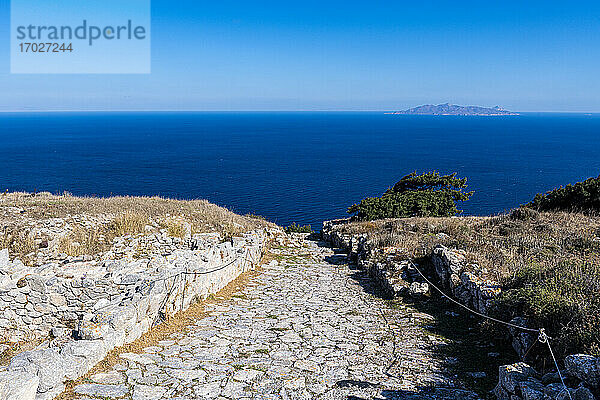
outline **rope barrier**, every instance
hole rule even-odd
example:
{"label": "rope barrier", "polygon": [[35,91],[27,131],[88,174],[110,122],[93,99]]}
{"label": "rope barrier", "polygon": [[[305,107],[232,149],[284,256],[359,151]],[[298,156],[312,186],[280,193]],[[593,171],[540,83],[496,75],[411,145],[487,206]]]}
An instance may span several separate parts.
{"label": "rope barrier", "polygon": [[428,279],[420,270],[415,263],[409,260],[410,263],[427,283],[438,291],[441,295],[455,304],[472,313],[483,318],[517,329],[529,332],[539,333],[541,329],[536,329],[524,327],[497,319],[486,315],[476,311],[461,303],[447,295],[439,288]]}
{"label": "rope barrier", "polygon": [[549,340],[550,339],[545,333],[544,329],[540,329],[540,333],[538,339],[542,343],[548,344],[547,345],[550,353],[557,370],[560,379],[563,386],[563,390],[557,395],[557,399],[565,390],[568,395],[570,400],[573,400],[570,392],[565,384],[564,379],[560,370],[558,364],[551,346]]}
{"label": "rope barrier", "polygon": [[[250,261],[248,257],[248,248],[245,248],[244,256],[241,259],[237,258],[232,261],[212,270],[207,271],[195,272],[191,272],[187,270],[179,272],[179,273],[172,276],[174,279],[173,284],[169,292],[165,297],[162,304],[159,308],[159,311],[153,323],[154,327],[158,322],[159,318],[161,318],[161,313],[166,316],[166,310],[168,300],[171,296],[173,292],[177,278],[181,281],[182,277],[185,277],[185,281],[182,294],[181,306],[181,310],[183,310],[185,302],[185,287],[187,284],[187,275],[207,275],[224,269],[227,267],[232,265],[240,260],[244,262],[244,266],[246,266],[247,262]],[[166,309],[162,311],[163,307]],[[154,282],[161,280],[159,279]]]}
{"label": "rope barrier", "polygon": [[[185,270],[169,276],[147,281],[144,281],[144,283],[153,283],[167,280],[171,279],[180,275],[206,275],[214,273],[226,268],[241,259],[237,258],[230,262],[223,265],[212,270],[206,271],[195,271],[193,272]],[[131,286],[139,284],[141,282],[137,281],[136,282],[126,283],[115,283],[116,285],[125,286]],[[246,249],[246,253],[242,259],[246,262],[251,261],[246,257],[247,251]]]}
{"label": "rope barrier", "polygon": [[[175,279],[183,275],[186,276],[186,285],[187,283],[187,275],[195,275],[193,276],[201,275],[208,275],[217,272],[226,268],[232,265],[241,260],[243,261],[245,266],[249,262],[254,262],[248,258],[248,248],[245,248],[244,256],[241,259],[237,258],[214,269],[206,271],[198,271],[192,272],[187,270],[178,272],[178,273],[165,277],[149,280],[142,281],[141,283],[145,284],[149,284],[174,279],[173,284],[170,289],[168,294],[165,298],[163,303],[158,310],[161,310],[168,299],[172,293],[171,291],[175,285]],[[138,280],[137,282],[127,283],[115,283],[116,285],[125,286],[131,286],[141,284]],[[109,307],[113,306],[113,304],[108,304],[102,307],[95,310],[97,312]],[[156,318],[152,325],[154,326],[156,323]]]}
{"label": "rope barrier", "polygon": [[[445,298],[471,313],[478,316],[506,326],[528,332],[533,332],[538,333],[538,341],[543,344],[546,344],[550,353],[560,379],[563,389],[557,396],[557,399],[566,390],[570,400],[573,400],[570,391],[566,385],[553,351],[550,342],[552,338],[547,335],[544,328],[536,329],[524,327],[494,318],[474,310],[445,294],[439,287],[434,284],[426,277],[412,260],[408,260],[412,266],[427,283],[435,289]],[[526,354],[530,351],[533,346],[533,344],[529,349]]]}

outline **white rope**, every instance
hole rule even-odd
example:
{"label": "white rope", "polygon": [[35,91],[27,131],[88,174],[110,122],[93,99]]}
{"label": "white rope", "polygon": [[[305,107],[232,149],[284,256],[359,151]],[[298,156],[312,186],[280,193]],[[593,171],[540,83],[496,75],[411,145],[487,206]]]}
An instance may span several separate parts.
{"label": "white rope", "polygon": [[410,263],[417,271],[429,285],[436,289],[441,295],[457,305],[474,314],[486,319],[517,329],[525,331],[539,333],[541,329],[536,329],[524,327],[497,319],[478,312],[459,302],[447,295],[439,288],[429,280],[411,260],[409,260]]}
{"label": "white rope", "polygon": [[547,345],[550,353],[557,370],[560,379],[564,389],[557,395],[557,399],[563,391],[566,391],[568,395],[570,400],[573,400],[571,394],[566,385],[563,377],[552,349],[549,340],[550,338],[547,336],[544,329],[540,329],[540,333],[538,339],[542,343],[548,344]]}
{"label": "white rope", "polygon": [[472,313],[483,318],[517,329],[529,332],[538,332],[538,341],[547,345],[548,348],[558,373],[561,382],[563,386],[563,390],[557,395],[557,398],[566,390],[570,400],[573,400],[570,391],[566,385],[553,351],[550,344],[550,337],[545,332],[545,328],[537,329],[524,327],[494,318],[478,312],[459,302],[447,295],[438,287],[434,284],[426,277],[412,260],[409,260],[410,263],[426,282],[438,291],[441,295],[455,304]]}
{"label": "white rope", "polygon": [[[228,267],[232,265],[240,260],[240,258],[235,258],[229,262],[222,265],[214,269],[207,271],[202,271],[192,272],[187,270],[187,266],[185,271],[182,271],[172,275],[160,278],[149,280],[138,281],[130,283],[115,283],[115,285],[121,286],[146,285],[162,281],[166,281],[172,279],[175,279],[182,276],[186,276],[186,284],[187,282],[187,275],[206,275],[214,273]],[[253,263],[254,261],[249,259],[248,256],[249,251],[246,247],[243,258],[241,258],[245,266],[249,262]],[[108,304],[93,311],[98,312],[106,308],[113,306],[113,304]],[[171,294],[169,292],[167,299]],[[175,285],[175,280],[174,280],[173,285]]]}

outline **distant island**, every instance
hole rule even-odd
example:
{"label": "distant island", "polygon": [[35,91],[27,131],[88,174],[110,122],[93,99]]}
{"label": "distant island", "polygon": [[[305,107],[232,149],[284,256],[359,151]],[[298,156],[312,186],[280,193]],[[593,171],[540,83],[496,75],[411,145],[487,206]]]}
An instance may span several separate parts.
{"label": "distant island", "polygon": [[508,111],[498,106],[491,108],[476,106],[462,106],[445,103],[446,104],[434,105],[424,105],[402,111],[391,112],[386,114],[403,115],[448,115],[471,116],[493,116],[520,115],[517,113]]}

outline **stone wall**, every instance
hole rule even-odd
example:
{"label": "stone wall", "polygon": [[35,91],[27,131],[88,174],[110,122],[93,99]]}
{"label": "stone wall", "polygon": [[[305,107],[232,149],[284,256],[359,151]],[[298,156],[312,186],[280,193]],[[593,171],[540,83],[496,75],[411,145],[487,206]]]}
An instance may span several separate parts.
{"label": "stone wall", "polygon": [[359,267],[365,270],[377,281],[379,286],[388,296],[395,297],[407,290],[408,286],[405,281],[401,278],[402,272],[406,265],[392,262],[393,255],[387,255],[370,245],[368,241],[368,235],[364,234],[351,235],[342,233],[339,228],[348,222],[347,218],[338,220],[326,221],[323,223],[322,238],[333,246],[345,250],[350,258],[355,261]]}
{"label": "stone wall", "polygon": [[465,260],[465,255],[463,251],[457,250],[451,250],[441,245],[437,245],[432,251],[431,260],[435,268],[436,273],[441,283],[449,290],[453,297],[463,304],[481,313],[486,314],[494,298],[500,294],[501,288],[499,283],[485,278],[486,270],[481,268],[475,264],[467,264]]}
{"label": "stone wall", "polygon": [[[600,390],[600,359],[589,355],[578,354],[568,356],[565,360],[565,372],[569,393],[564,388],[556,372],[541,376],[530,366],[523,362],[499,367],[499,382],[493,393],[501,400],[543,400],[550,399],[569,400],[570,393],[573,400],[593,400]],[[366,234],[351,235],[341,233],[341,227],[349,221],[348,219],[326,221],[323,225],[323,238],[334,246],[344,249],[357,264],[368,271],[375,279],[381,288],[391,296],[426,293],[429,289],[422,281],[408,260],[398,260],[393,249],[378,249],[371,245]],[[432,250],[431,259],[440,285],[459,302],[483,314],[487,314],[494,298],[502,292],[498,282],[486,279],[487,271],[475,264],[468,264],[464,251],[447,248],[439,244]],[[531,345],[538,339],[536,334],[524,332],[512,327],[509,332],[513,347],[521,359]],[[514,325],[527,327],[526,318],[517,317],[510,321]]]}
{"label": "stone wall", "polygon": [[[183,247],[169,248],[168,243],[157,248],[165,248],[164,254],[155,251],[146,259],[141,253],[134,259],[106,259],[101,262],[83,259],[61,265],[54,263],[34,268],[26,267],[18,260],[10,261],[7,251],[0,252],[0,328],[5,336],[18,340],[50,334],[51,339],[31,351],[23,352],[12,359],[9,366],[0,373],[0,399],[51,399],[63,391],[65,381],[80,377],[105,357],[110,350],[135,340],[167,316],[188,308],[192,302],[217,292],[242,273],[254,268],[260,261],[264,247],[273,231],[259,230],[222,242],[216,234],[198,234],[188,239]],[[154,238],[157,243],[172,240],[166,236]]]}
{"label": "stone wall", "polygon": [[341,220],[325,221],[323,225],[322,235],[324,240],[339,248],[343,249],[348,252],[350,258],[355,261],[360,268],[366,270],[386,295],[393,298],[403,295],[419,295],[426,294],[430,290],[429,285],[425,283],[411,261],[398,254],[396,249],[392,247],[382,249],[372,245],[368,239],[368,234],[359,234],[353,235],[341,233],[341,226],[347,223],[348,219],[339,219]]}
{"label": "stone wall", "polygon": [[510,365],[499,366],[499,382],[493,392],[499,400],[527,400],[531,399],[550,400],[595,400],[594,391],[597,395],[600,382],[600,359],[589,355],[577,354],[568,356],[565,360],[565,368],[562,372],[567,386],[566,391],[557,372],[548,373],[544,375],[539,374],[535,369],[523,362]]}

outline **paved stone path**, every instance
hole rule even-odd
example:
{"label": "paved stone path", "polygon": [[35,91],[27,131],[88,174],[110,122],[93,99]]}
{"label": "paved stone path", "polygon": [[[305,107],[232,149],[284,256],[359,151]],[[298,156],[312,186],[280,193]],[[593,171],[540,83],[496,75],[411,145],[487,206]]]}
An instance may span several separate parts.
{"label": "paved stone path", "polygon": [[[345,265],[345,256],[335,254],[331,249],[310,241],[300,241],[297,246],[271,250],[281,259],[279,263],[271,263],[240,292],[231,299],[210,306],[210,316],[200,320],[185,332],[178,332],[156,346],[146,348],[142,354],[122,354],[120,363],[111,371],[93,376],[92,382],[77,386],[74,391],[84,397],[131,398],[135,400],[162,399],[475,399],[474,395],[453,387],[452,379],[444,375],[440,362],[432,353],[434,347],[444,345],[439,339],[423,331],[421,327],[430,317],[406,306],[391,307],[377,296],[371,282],[364,274]],[[435,386],[436,390],[425,390],[429,386]]]}

